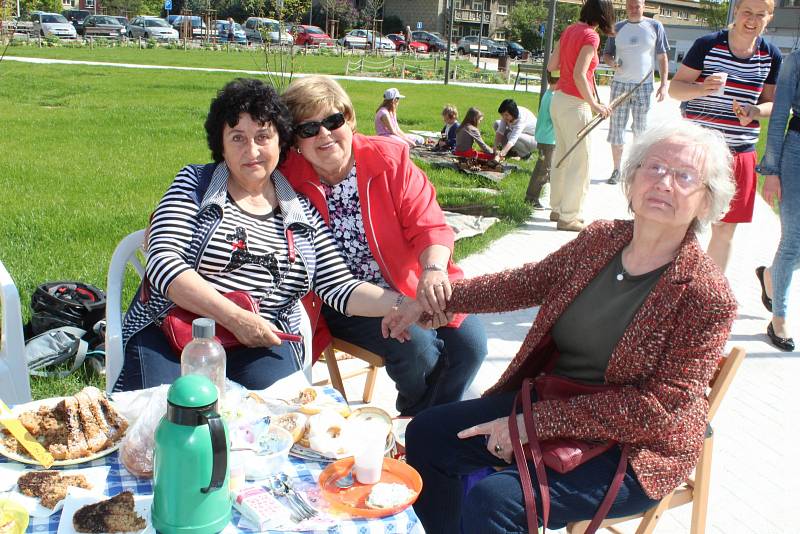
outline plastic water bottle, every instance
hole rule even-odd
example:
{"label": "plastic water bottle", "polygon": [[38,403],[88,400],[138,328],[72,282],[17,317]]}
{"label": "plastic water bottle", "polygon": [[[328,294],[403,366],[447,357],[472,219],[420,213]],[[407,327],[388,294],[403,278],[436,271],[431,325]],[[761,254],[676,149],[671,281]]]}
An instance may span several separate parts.
{"label": "plastic water bottle", "polygon": [[225,389],[226,367],[226,353],[221,344],[214,338],[215,332],[215,321],[207,318],[197,318],[192,323],[192,330],[193,340],[185,346],[181,354],[181,375],[196,374],[208,377],[218,389],[218,398],[221,402]]}

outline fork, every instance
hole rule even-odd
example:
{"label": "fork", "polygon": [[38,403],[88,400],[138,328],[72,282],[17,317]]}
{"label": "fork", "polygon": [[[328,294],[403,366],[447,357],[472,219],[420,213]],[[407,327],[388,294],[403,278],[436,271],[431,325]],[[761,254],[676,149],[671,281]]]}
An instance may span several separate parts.
{"label": "fork", "polygon": [[298,493],[294,488],[290,478],[287,474],[283,473],[275,477],[277,479],[295,500],[295,501],[300,508],[305,511],[309,518],[318,515],[317,510],[310,506],[300,493]]}
{"label": "fork", "polygon": [[275,478],[271,478],[267,480],[267,488],[275,497],[285,497],[291,511],[294,520],[299,523],[300,522],[311,517],[303,509],[299,508],[295,502],[288,493],[286,488],[280,481]]}

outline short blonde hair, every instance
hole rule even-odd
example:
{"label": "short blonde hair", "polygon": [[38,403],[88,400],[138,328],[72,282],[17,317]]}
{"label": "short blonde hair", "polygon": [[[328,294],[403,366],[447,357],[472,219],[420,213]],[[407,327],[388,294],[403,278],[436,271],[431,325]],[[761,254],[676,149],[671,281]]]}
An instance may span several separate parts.
{"label": "short blonde hair", "polygon": [[458,119],[459,114],[457,108],[451,104],[447,104],[442,111],[442,115],[449,118]]}
{"label": "short blonde hair", "polygon": [[293,81],[281,96],[292,115],[294,123],[297,124],[321,112],[332,109],[342,112],[347,122],[354,131],[356,126],[356,117],[351,99],[340,85],[330,77],[317,75],[300,78]]}
{"label": "short blonde hair", "polygon": [[630,193],[636,173],[653,146],[669,139],[676,139],[685,142],[689,145],[702,147],[703,157],[701,175],[709,202],[709,209],[706,216],[695,220],[693,224],[694,229],[698,230],[712,223],[718,222],[727,212],[737,187],[732,179],[733,162],[731,153],[721,133],[683,119],[671,119],[647,130],[639,136],[629,152],[620,174],[620,179],[624,193],[630,204]]}

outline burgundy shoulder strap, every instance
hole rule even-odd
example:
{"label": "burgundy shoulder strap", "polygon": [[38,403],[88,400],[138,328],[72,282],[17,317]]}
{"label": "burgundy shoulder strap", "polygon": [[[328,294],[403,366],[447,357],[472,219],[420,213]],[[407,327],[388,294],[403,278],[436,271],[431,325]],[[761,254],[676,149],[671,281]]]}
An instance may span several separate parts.
{"label": "burgundy shoulder strap", "polygon": [[535,427],[532,412],[531,390],[533,387],[533,382],[530,378],[526,378],[523,382],[521,393],[522,397],[523,419],[528,439],[528,446],[533,460],[539,486],[543,510],[542,511],[542,527],[546,530],[549,519],[550,499],[549,485],[542,454],[539,443],[538,434]]}
{"label": "burgundy shoulder strap", "polygon": [[607,516],[614,501],[618,493],[627,468],[630,446],[627,444],[622,447],[621,456],[615,474],[603,500],[595,515],[583,534],[594,534],[602,522]]}
{"label": "burgundy shoulder strap", "polygon": [[513,453],[520,476],[520,481],[523,492],[526,516],[529,534],[534,534],[538,532],[538,522],[536,508],[535,498],[533,494],[533,486],[523,448],[519,434],[516,415],[516,409],[520,401],[521,391],[517,393],[509,417],[508,424]]}

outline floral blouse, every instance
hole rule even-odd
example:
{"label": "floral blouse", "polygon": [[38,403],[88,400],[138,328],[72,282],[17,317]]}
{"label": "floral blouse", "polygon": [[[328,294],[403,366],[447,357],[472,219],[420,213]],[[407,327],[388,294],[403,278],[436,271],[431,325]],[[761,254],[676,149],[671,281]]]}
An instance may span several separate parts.
{"label": "floral blouse", "polygon": [[323,188],[326,196],[331,229],[339,250],[352,274],[359,280],[370,282],[381,287],[391,288],[384,279],[368,245],[362,216],[360,200],[357,187],[356,170],[355,164],[349,174],[342,182],[333,186],[323,183]]}

